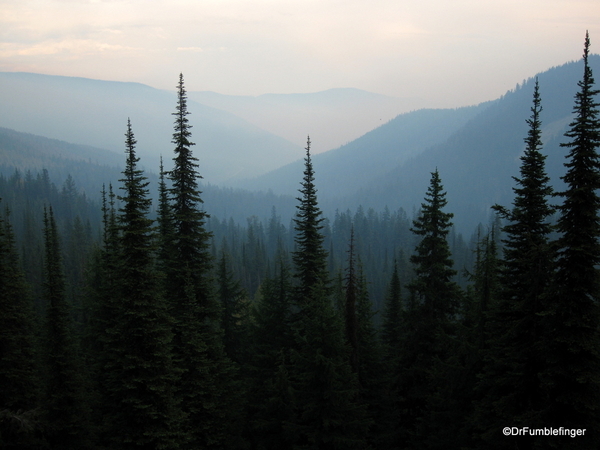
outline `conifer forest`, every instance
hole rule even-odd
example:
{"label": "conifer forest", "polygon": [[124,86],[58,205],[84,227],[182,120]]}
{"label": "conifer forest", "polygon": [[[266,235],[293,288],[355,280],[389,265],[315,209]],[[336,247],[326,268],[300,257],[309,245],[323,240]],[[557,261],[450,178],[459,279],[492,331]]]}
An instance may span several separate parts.
{"label": "conifer forest", "polygon": [[413,215],[399,209],[339,211],[327,219],[318,204],[319,173],[314,170],[309,137],[293,217],[282,217],[274,206],[268,221],[251,215],[245,224],[214,215],[202,199],[202,160],[196,157],[183,74],[179,78],[173,115],[172,158],[165,157],[152,184],[136,153],[135,116],[124,124],[124,168],[117,183],[99,185],[100,201],[84,196],[70,176],[55,185],[46,169],[0,177],[0,447],[7,449],[181,449],[282,450],[291,449],[600,449],[600,98],[588,60],[590,41],[586,34],[581,77],[573,103],[573,118],[561,144],[564,151],[564,191],[555,190],[546,171],[542,138],[543,84],[536,82],[530,109],[522,114],[528,128],[510,205],[493,205],[495,219],[472,230],[467,239],[455,230],[444,187],[444,167],[431,167],[429,185]]}

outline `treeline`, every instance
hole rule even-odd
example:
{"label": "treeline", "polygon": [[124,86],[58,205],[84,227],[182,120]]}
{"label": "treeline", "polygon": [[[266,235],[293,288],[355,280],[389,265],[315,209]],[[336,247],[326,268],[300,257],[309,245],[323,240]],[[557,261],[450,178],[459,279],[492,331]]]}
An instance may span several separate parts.
{"label": "treeline", "polygon": [[[175,154],[172,171],[160,170],[158,205],[153,212],[147,177],[139,167],[132,124],[126,123],[126,165],[118,186],[105,185],[99,206],[79,194],[69,178],[59,190],[49,180],[47,172],[0,178],[2,192],[28,199],[24,203],[5,198],[14,210],[0,221],[0,444],[5,448],[299,449],[494,448],[598,448],[600,365],[599,304],[600,214],[600,121],[594,80],[588,65],[589,38],[585,36],[584,75],[575,99],[574,118],[567,133],[566,190],[554,194],[545,171],[541,137],[541,98],[537,83],[512,207],[494,206],[502,220],[477,233],[471,263],[467,244],[453,232],[440,173],[435,169],[420,210],[411,221],[404,212],[338,212],[330,223],[319,208],[309,140],[295,218],[286,228],[275,210],[267,224],[251,216],[246,226],[210,217],[204,208],[188,118],[186,90],[180,75],[173,139]],[[17,216],[21,224],[19,249],[11,223]],[[507,427],[521,430],[521,436],[504,436]],[[534,437],[523,428],[551,431]],[[42,222],[42,235],[33,229]]]}

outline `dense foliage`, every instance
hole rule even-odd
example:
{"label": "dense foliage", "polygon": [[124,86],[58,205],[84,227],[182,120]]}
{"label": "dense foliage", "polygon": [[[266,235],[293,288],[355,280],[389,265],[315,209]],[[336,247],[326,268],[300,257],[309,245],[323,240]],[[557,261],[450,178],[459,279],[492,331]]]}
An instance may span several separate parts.
{"label": "dense foliage", "polygon": [[[245,449],[598,448],[600,373],[599,247],[600,243],[600,122],[593,77],[588,65],[589,38],[585,36],[584,75],[575,99],[574,118],[566,137],[565,190],[554,196],[545,168],[541,130],[543,86],[535,85],[527,135],[511,208],[495,205],[499,218],[488,227],[480,225],[468,243],[454,231],[442,181],[443,170],[434,169],[421,207],[411,219],[404,211],[338,211],[329,219],[321,211],[308,139],[295,216],[282,219],[275,206],[269,219],[250,216],[245,224],[212,216],[204,207],[200,170],[202,163],[194,155],[183,76],[179,78],[173,135],[174,157],[171,171],[161,166],[154,206],[149,178],[140,167],[131,121],[126,122],[125,166],[117,185],[103,185],[101,204],[89,200],[68,176],[59,190],[46,170],[0,176],[0,195],[7,208],[0,218],[0,444],[1,448],[196,449]],[[586,429],[584,436],[503,436],[503,427]]]}

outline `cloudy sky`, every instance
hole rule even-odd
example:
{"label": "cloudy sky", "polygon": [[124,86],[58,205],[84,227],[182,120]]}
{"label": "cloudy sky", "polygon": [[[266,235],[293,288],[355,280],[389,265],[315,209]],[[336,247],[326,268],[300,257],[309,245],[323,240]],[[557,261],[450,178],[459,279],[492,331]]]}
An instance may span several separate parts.
{"label": "cloudy sky", "polygon": [[548,68],[580,58],[586,28],[590,31],[593,53],[600,53],[600,0],[172,0],[0,0],[0,71],[21,71],[144,83],[157,88],[174,89],[179,72],[184,72],[187,90],[207,90],[236,95],[315,92],[335,87],[353,87],[398,97],[419,97],[428,106],[449,107],[460,106],[497,98],[520,81]]}

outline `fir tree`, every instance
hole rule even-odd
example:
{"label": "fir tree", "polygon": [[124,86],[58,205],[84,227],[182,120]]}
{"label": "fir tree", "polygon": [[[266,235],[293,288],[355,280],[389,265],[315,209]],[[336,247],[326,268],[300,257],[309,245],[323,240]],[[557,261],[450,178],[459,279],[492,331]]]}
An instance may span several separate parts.
{"label": "fir tree", "polygon": [[411,231],[422,238],[410,259],[415,269],[416,278],[409,286],[409,290],[422,311],[429,319],[447,321],[458,311],[459,290],[453,279],[457,273],[454,269],[447,237],[452,225],[451,221],[453,213],[444,213],[443,209],[447,203],[437,168],[432,174],[430,185],[427,192],[425,202],[421,206],[421,211],[419,215],[414,221]]}
{"label": "fir tree", "polygon": [[600,403],[600,341],[599,330],[600,316],[599,305],[600,281],[598,269],[600,262],[600,198],[597,193],[600,188],[600,159],[597,151],[600,146],[600,120],[594,79],[588,63],[590,40],[586,32],[583,58],[584,68],[583,78],[578,84],[580,89],[575,96],[574,119],[565,135],[570,141],[561,145],[569,150],[566,174],[562,178],[566,185],[566,190],[558,194],[564,199],[559,208],[560,214],[557,225],[559,236],[556,242],[557,255],[555,280],[545,318],[549,342],[544,351],[548,367],[542,377],[548,403],[544,422],[549,426],[563,426],[569,428],[585,428],[590,430],[586,438],[564,444],[580,448],[597,448],[600,441],[600,416],[597,408]]}
{"label": "fir tree", "polygon": [[484,435],[491,445],[498,444],[498,430],[507,420],[518,426],[544,426],[540,413],[543,395],[539,381],[545,359],[540,349],[547,337],[542,327],[542,314],[545,310],[553,265],[549,236],[552,230],[550,219],[555,209],[547,203],[552,191],[544,168],[546,156],[541,154],[541,123],[539,115],[542,110],[538,84],[536,80],[533,96],[532,116],[527,121],[530,130],[525,140],[526,148],[521,160],[520,178],[513,177],[518,187],[514,188],[515,197],[511,211],[498,205],[493,206],[508,223],[502,229],[505,235],[498,301],[492,305],[488,324],[489,346],[480,390],[486,392],[480,407],[480,413],[493,421],[485,426]]}
{"label": "fir tree", "polygon": [[209,252],[209,241],[211,234],[204,229],[207,215],[202,208],[203,202],[198,184],[198,179],[202,178],[198,173],[198,159],[192,155],[191,147],[196,144],[190,141],[191,135],[191,126],[187,117],[189,113],[187,109],[187,96],[183,81],[183,75],[179,75],[177,108],[174,114],[175,118],[173,140],[175,156],[173,169],[168,174],[173,186],[169,190],[171,197],[171,211],[173,219],[174,239],[173,245],[175,254],[172,256],[178,267],[173,273],[180,282],[187,276],[187,281],[193,283],[194,291],[202,308],[206,309],[205,314],[216,313],[210,307],[210,298],[207,294],[208,286],[208,278],[211,266],[211,258]]}
{"label": "fir tree", "polygon": [[126,136],[126,166],[121,180],[123,193],[119,198],[122,204],[118,214],[119,240],[118,293],[119,303],[114,305],[113,321],[109,326],[110,341],[105,350],[111,353],[107,357],[111,362],[105,375],[109,380],[109,388],[105,400],[112,404],[108,431],[113,446],[131,448],[142,446],[165,449],[178,447],[181,438],[177,428],[181,418],[174,394],[175,371],[171,359],[171,322],[166,304],[158,289],[159,283],[154,260],[154,238],[153,221],[147,217],[152,202],[148,195],[148,184],[142,170],[137,169],[138,158],[135,151],[136,142],[128,120]]}
{"label": "fir tree", "polygon": [[318,287],[326,290],[329,282],[329,275],[327,271],[327,258],[328,254],[323,247],[324,238],[321,232],[324,219],[318,205],[316,188],[314,184],[314,172],[310,152],[310,137],[307,141],[304,176],[300,192],[303,196],[296,199],[301,203],[297,207],[297,214],[294,220],[296,234],[295,238],[296,250],[292,255],[295,268],[295,276],[298,280],[298,289],[297,298],[302,303],[304,299],[309,300],[312,294],[312,290]]}
{"label": "fir tree", "polygon": [[166,293],[175,322],[174,333],[175,360],[181,372],[178,390],[184,410],[188,417],[185,427],[192,448],[217,448],[230,445],[236,435],[235,418],[239,412],[239,389],[235,389],[233,385],[235,370],[230,360],[226,357],[223,346],[223,335],[220,325],[220,309],[213,289],[211,276],[212,264],[209,242],[211,235],[205,228],[207,214],[202,208],[202,202],[198,185],[197,159],[192,155],[191,128],[188,117],[187,98],[182,75],[179,76],[173,139],[175,156],[173,170],[167,174],[173,185],[170,189],[173,234],[163,254],[169,260],[163,262],[166,274]]}
{"label": "fir tree", "polygon": [[294,323],[295,339],[289,376],[296,395],[297,419],[288,429],[298,437],[297,445],[318,448],[360,448],[363,444],[368,425],[364,409],[358,402],[358,388],[356,375],[352,373],[344,338],[342,322],[333,307],[328,284],[327,253],[323,248],[322,219],[317,200],[313,169],[310,154],[310,138],[307,143],[304,175],[296,220],[296,250],[293,255],[298,283],[295,293],[295,303],[298,310]]}
{"label": "fir tree", "polygon": [[453,214],[442,211],[447,202],[437,169],[432,175],[429,187],[419,215],[413,222],[412,232],[421,238],[410,260],[414,267],[416,278],[409,284],[410,298],[404,323],[406,327],[399,365],[400,369],[398,385],[399,393],[402,398],[399,420],[401,425],[399,441],[414,447],[429,445],[433,448],[438,446],[440,441],[448,441],[453,430],[449,429],[447,422],[444,402],[440,397],[446,388],[445,383],[455,335],[455,316],[458,310],[461,293],[453,278],[457,274],[453,267],[449,245],[446,239],[452,225],[451,220]]}

